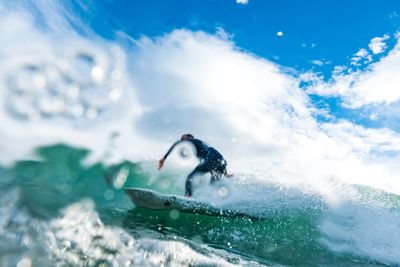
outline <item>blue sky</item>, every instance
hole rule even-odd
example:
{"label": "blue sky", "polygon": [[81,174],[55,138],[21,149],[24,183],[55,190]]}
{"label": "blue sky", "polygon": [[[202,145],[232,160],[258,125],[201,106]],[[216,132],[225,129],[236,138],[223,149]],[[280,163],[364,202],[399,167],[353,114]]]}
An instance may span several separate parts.
{"label": "blue sky", "polygon": [[[90,20],[101,35],[112,38],[113,30],[121,30],[135,38],[142,35],[153,37],[162,35],[181,28],[204,31],[215,34],[216,29],[221,28],[231,35],[233,40],[238,47],[288,67],[292,67],[300,71],[315,67],[327,74],[334,68],[331,66],[347,64],[351,56],[361,48],[366,46],[373,37],[394,33],[399,29],[400,21],[400,3],[395,0],[376,1],[371,0],[361,1],[321,1],[317,0],[297,1],[284,0],[280,1],[271,1],[251,0],[246,4],[239,4],[234,0],[217,0],[185,1],[170,0],[156,1],[152,0],[140,1],[112,0],[102,0],[96,7],[97,16],[93,16]],[[315,60],[323,60],[331,63],[322,67],[310,63]],[[284,34],[280,37],[276,34],[280,31]]]}

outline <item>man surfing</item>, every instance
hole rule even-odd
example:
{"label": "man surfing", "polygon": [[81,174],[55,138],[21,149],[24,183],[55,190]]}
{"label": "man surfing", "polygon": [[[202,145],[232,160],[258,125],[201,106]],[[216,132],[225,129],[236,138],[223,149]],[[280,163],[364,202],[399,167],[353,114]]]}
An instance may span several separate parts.
{"label": "man surfing", "polygon": [[193,178],[197,175],[202,175],[206,173],[211,173],[211,184],[218,180],[223,176],[228,177],[232,177],[232,175],[227,173],[227,162],[219,152],[214,148],[209,146],[202,141],[198,139],[194,138],[193,134],[184,134],[179,141],[175,142],[159,162],[159,170],[163,167],[164,163],[168,156],[175,147],[177,145],[182,142],[190,142],[196,149],[196,156],[200,159],[200,163],[188,176],[185,185],[185,196],[190,197],[192,196],[192,182]]}

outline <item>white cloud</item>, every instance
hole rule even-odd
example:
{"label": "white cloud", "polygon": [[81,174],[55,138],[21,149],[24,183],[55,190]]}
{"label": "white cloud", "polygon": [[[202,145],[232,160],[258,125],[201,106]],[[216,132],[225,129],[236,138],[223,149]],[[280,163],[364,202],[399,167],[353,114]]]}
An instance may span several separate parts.
{"label": "white cloud", "polygon": [[359,50],[355,55],[356,56],[362,58],[367,56],[368,55],[368,51],[365,49],[363,48]]}
{"label": "white cloud", "polygon": [[[339,73],[334,76],[334,80],[329,83],[322,83],[315,87],[309,88],[309,92],[317,93],[322,96],[337,96],[342,97],[346,106],[350,108],[359,108],[366,105],[375,104],[390,104],[400,100],[400,90],[397,89],[400,87],[400,76],[397,74],[400,73],[400,43],[398,38],[398,43],[389,53],[386,57],[380,59],[380,61],[369,65],[366,70],[347,73]],[[355,55],[363,56],[367,55],[365,51],[361,50]]]}
{"label": "white cloud", "polygon": [[373,54],[377,54],[382,53],[386,50],[387,46],[385,42],[384,41],[389,39],[390,38],[389,35],[386,34],[382,37],[376,37],[372,39],[369,45],[369,47]]}
{"label": "white cloud", "polygon": [[315,65],[322,66],[324,65],[323,61],[319,60],[314,60],[310,62]]}
{"label": "white cloud", "polygon": [[331,61],[321,60],[312,60],[311,63],[318,66],[322,66],[327,64],[331,64]]}
{"label": "white cloud", "polygon": [[362,48],[357,52],[351,60],[351,64],[357,66],[362,65],[359,63],[363,62],[368,63],[372,61],[372,57],[368,52],[366,49]]}
{"label": "white cloud", "polygon": [[283,32],[282,31],[278,31],[280,32],[277,32],[277,36],[282,37],[283,36]]}
{"label": "white cloud", "polygon": [[249,0],[236,0],[236,3],[246,5],[248,4]]}

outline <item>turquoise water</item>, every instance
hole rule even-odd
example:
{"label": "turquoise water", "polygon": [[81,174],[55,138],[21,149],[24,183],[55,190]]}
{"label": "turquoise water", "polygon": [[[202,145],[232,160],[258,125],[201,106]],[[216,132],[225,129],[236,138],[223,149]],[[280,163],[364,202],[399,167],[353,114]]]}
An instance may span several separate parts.
{"label": "turquoise water", "polygon": [[[1,168],[0,227],[1,234],[0,241],[1,266],[11,266],[19,262],[24,255],[28,255],[34,266],[47,265],[112,265],[122,258],[125,262],[149,265],[153,264],[149,258],[156,259],[156,266],[163,262],[172,265],[223,265],[228,264],[282,266],[378,266],[392,264],[357,253],[333,251],[323,238],[335,238],[340,245],[357,246],[352,239],[340,240],[339,236],[329,237],[324,232],[324,219],[335,216],[329,206],[320,195],[303,192],[298,189],[282,189],[272,184],[256,185],[239,183],[235,185],[255,194],[268,194],[271,201],[267,203],[258,202],[253,206],[241,203],[245,207],[242,211],[257,215],[259,219],[244,217],[222,217],[180,212],[172,216],[170,211],[159,211],[135,207],[122,190],[111,187],[104,178],[105,174],[116,174],[123,169],[129,173],[124,187],[134,186],[169,191],[174,189],[160,186],[157,182],[149,183],[149,177],[139,164],[126,161],[112,166],[106,166],[101,162],[84,165],[84,160],[91,151],[62,145],[37,148],[37,160],[16,161],[11,167]],[[373,202],[381,204],[380,215],[385,216],[385,210],[391,212],[390,216],[399,216],[400,197],[364,187],[358,187],[364,203]],[[113,249],[92,245],[99,240],[107,239],[107,234],[119,239],[105,242],[115,242]],[[177,257],[173,252],[177,242],[190,252],[183,253],[180,249]],[[344,224],[350,235],[357,231],[354,217],[352,226]],[[134,254],[128,254],[133,243],[140,247]],[[240,203],[234,203],[231,207],[241,209]],[[91,234],[74,236],[81,231]],[[333,221],[341,221],[341,217],[335,217]],[[120,238],[122,230],[124,237]],[[134,255],[134,259],[127,260]]]}

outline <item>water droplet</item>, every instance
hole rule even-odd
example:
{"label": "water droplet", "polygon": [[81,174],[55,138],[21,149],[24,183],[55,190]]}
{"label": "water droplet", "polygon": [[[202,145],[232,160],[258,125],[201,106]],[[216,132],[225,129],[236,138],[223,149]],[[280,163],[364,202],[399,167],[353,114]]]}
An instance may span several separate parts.
{"label": "water droplet", "polygon": [[109,89],[106,88],[101,86],[90,85],[90,86],[81,87],[81,100],[89,106],[95,107],[97,108],[106,107],[110,105],[110,93]]}
{"label": "water droplet", "polygon": [[86,116],[90,119],[95,119],[98,115],[97,109],[93,107],[89,107],[91,108],[88,108],[86,112]]}
{"label": "water droplet", "polygon": [[96,66],[92,68],[91,73],[92,77],[95,82],[99,82],[98,83],[103,81],[104,77],[104,71],[100,66]]}
{"label": "water droplet", "polygon": [[120,99],[121,95],[121,91],[118,89],[112,89],[109,93],[109,97],[112,101],[116,101]]}
{"label": "water droplet", "polygon": [[199,175],[195,176],[193,180],[193,184],[197,187],[199,187],[205,184],[206,180],[206,177],[202,175]]}
{"label": "water droplet", "polygon": [[32,266],[32,262],[30,258],[25,257],[23,258],[17,263],[16,267],[30,267]]}
{"label": "water droplet", "polygon": [[66,97],[69,99],[74,100],[78,98],[79,97],[80,89],[78,84],[71,84],[66,87]]}
{"label": "water droplet", "polygon": [[113,199],[115,195],[113,191],[108,189],[108,191],[107,189],[104,193],[104,196],[105,200],[111,200]]}
{"label": "water droplet", "polygon": [[53,96],[47,94],[45,95],[41,95],[37,102],[38,107],[42,113],[46,114],[47,115],[54,115],[61,112],[65,109],[65,104],[63,100],[61,98]]}
{"label": "water droplet", "polygon": [[164,189],[168,189],[170,186],[171,182],[167,179],[163,179],[160,183],[160,186]]}
{"label": "water droplet", "polygon": [[10,97],[10,101],[8,104],[12,112],[14,112],[16,116],[19,116],[23,118],[28,119],[32,118],[37,111],[36,110],[33,106],[33,99],[32,97],[11,95],[13,96]]}
{"label": "water droplet", "polygon": [[229,189],[227,187],[223,186],[221,186],[218,190],[218,195],[222,198],[224,198],[228,196],[229,194]]}
{"label": "water droplet", "polygon": [[83,113],[84,113],[84,109],[82,105],[78,103],[76,104],[74,104],[70,106],[68,110],[68,114],[72,116],[73,117],[78,118],[82,117]]}
{"label": "water droplet", "polygon": [[129,175],[129,172],[128,168],[122,168],[118,173],[116,178],[115,179],[113,183],[114,187],[119,189],[120,188],[124,185]]}
{"label": "water droplet", "polygon": [[179,218],[180,214],[180,212],[178,210],[174,209],[172,211],[171,209],[170,215],[171,219],[175,220]]}
{"label": "water droplet", "polygon": [[71,185],[70,185],[66,183],[63,183],[59,185],[58,188],[63,194],[69,194],[72,190],[72,189]]}
{"label": "water droplet", "polygon": [[75,56],[69,63],[63,74],[68,77],[75,82],[79,83],[82,86],[87,86],[93,83],[93,79],[92,72],[96,65],[95,55],[87,52],[78,52]]}
{"label": "water droplet", "polygon": [[184,165],[190,163],[196,154],[196,150],[194,146],[189,142],[185,141],[181,143],[175,148],[175,152],[179,163]]}
{"label": "water droplet", "polygon": [[[34,94],[38,93],[36,85],[37,82],[40,86],[43,81],[43,75],[39,67],[35,65],[26,65],[21,67],[21,69],[15,71],[15,72],[10,78],[9,88],[15,93],[24,94]],[[35,81],[36,78],[36,83]]]}
{"label": "water droplet", "polygon": [[47,82],[46,77],[43,75],[42,75],[39,74],[34,76],[33,81],[34,85],[39,88],[44,88],[46,86]]}
{"label": "water droplet", "polygon": [[189,156],[189,152],[187,148],[188,147],[182,147],[179,152],[180,152],[179,155],[184,158],[187,158]]}

